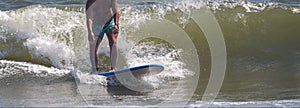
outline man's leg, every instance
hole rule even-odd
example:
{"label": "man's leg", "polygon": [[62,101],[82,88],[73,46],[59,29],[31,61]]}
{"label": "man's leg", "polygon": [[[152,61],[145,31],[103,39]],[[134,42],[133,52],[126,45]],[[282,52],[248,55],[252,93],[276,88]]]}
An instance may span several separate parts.
{"label": "man's leg", "polygon": [[102,40],[102,39],[98,37],[96,42],[95,55],[96,55],[95,58],[96,70],[99,71],[98,64],[98,58],[97,54],[100,44]]}
{"label": "man's leg", "polygon": [[98,37],[96,42],[96,46],[94,51],[95,57],[95,64],[96,68],[95,66],[96,71],[99,71],[98,64],[98,56],[97,55],[98,49],[102,40],[102,39]]}
{"label": "man's leg", "polygon": [[115,71],[117,60],[118,51],[117,46],[117,42],[118,32],[116,32],[113,30],[109,30],[106,32],[109,43],[110,50],[110,54],[111,70],[109,71]]}
{"label": "man's leg", "polygon": [[96,56],[95,51],[96,45],[96,41],[95,41],[91,39],[90,40],[90,35],[89,37],[89,41],[90,55],[90,59],[92,68],[92,72],[95,72],[96,70],[96,65],[95,58]]}
{"label": "man's leg", "polygon": [[90,59],[92,67],[92,73],[95,72],[99,71],[97,70],[98,66],[98,59],[97,54],[98,48],[102,40],[97,36],[95,37],[96,41],[89,41],[90,53]]}

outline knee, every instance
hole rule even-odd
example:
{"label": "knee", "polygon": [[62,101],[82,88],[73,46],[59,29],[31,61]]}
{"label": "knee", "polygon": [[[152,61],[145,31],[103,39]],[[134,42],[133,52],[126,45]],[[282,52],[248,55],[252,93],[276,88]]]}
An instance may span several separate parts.
{"label": "knee", "polygon": [[117,41],[111,41],[109,44],[110,48],[111,47],[117,46]]}
{"label": "knee", "polygon": [[109,45],[112,46],[116,46],[117,44],[117,40],[118,39],[114,38],[110,40]]}

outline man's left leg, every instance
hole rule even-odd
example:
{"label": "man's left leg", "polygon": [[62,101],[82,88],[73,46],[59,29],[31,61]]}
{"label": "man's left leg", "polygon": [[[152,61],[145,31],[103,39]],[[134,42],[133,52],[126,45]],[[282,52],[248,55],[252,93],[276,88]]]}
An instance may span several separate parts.
{"label": "man's left leg", "polygon": [[111,67],[110,71],[115,71],[117,60],[118,55],[117,42],[118,33],[117,31],[112,29],[113,30],[109,30],[106,32],[109,43],[110,51],[110,57]]}

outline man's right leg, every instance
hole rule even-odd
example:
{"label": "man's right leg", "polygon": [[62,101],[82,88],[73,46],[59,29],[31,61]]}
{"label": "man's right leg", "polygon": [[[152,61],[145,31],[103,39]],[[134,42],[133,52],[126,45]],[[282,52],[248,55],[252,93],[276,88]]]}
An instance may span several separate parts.
{"label": "man's right leg", "polygon": [[98,64],[98,56],[97,55],[98,49],[102,40],[101,38],[97,37],[96,45],[95,48],[94,52],[95,56],[95,64],[96,68],[95,68],[97,72],[99,71]]}
{"label": "man's right leg", "polygon": [[96,42],[94,41],[89,41],[90,55],[90,59],[91,63],[92,73],[96,71],[96,67],[95,56],[96,58],[95,52]]}
{"label": "man's right leg", "polygon": [[90,52],[90,59],[92,67],[92,73],[97,72],[98,70],[98,59],[97,54],[98,48],[102,40],[97,36],[95,38],[96,41],[91,41],[89,42]]}

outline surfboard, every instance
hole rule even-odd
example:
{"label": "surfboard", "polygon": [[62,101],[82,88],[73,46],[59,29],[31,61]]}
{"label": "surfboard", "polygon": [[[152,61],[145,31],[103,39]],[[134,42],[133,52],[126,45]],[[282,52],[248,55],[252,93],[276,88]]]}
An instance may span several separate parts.
{"label": "surfboard", "polygon": [[106,76],[112,76],[118,74],[129,72],[132,72],[132,74],[143,75],[151,74],[151,75],[160,73],[160,72],[164,70],[164,67],[162,65],[158,64],[147,64],[145,65],[137,66],[124,69],[120,70],[117,70],[113,72],[101,72],[97,75]]}

